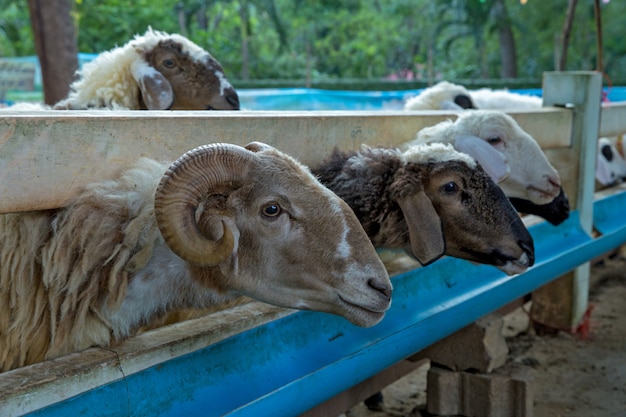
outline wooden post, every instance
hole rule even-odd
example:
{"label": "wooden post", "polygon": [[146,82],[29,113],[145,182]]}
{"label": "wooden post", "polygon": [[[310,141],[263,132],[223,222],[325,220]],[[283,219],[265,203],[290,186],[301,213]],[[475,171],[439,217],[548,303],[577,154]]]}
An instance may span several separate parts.
{"label": "wooden post", "polygon": [[[579,211],[581,227],[591,235],[593,226],[593,197],[595,189],[595,172],[601,108],[602,77],[600,72],[586,71],[578,72],[548,72],[543,75],[543,106],[562,106],[571,107],[574,112],[571,146],[575,154],[579,156],[577,188],[566,191],[570,199],[570,204]],[[573,330],[580,322],[588,306],[589,273],[590,263],[585,263],[570,273],[557,279],[534,292],[533,299],[532,317],[540,329],[562,329]]]}

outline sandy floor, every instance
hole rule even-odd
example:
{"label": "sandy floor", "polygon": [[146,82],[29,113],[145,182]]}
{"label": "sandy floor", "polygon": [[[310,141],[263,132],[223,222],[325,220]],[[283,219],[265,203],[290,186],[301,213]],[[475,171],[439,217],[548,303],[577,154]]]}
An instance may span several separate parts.
{"label": "sandy floor", "polygon": [[[522,366],[527,368],[533,377],[532,387],[534,394],[534,417],[626,417],[626,257],[615,257],[593,266],[591,274],[590,303],[593,307],[591,313],[589,334],[586,338],[562,332],[554,336],[538,336],[529,331],[527,315],[520,309],[505,318],[505,334],[515,334],[507,339],[510,352],[508,366]],[[362,403],[345,413],[345,417],[381,417],[394,416],[420,417],[430,416],[426,412],[426,376],[428,364],[385,388],[383,411],[370,411]]]}

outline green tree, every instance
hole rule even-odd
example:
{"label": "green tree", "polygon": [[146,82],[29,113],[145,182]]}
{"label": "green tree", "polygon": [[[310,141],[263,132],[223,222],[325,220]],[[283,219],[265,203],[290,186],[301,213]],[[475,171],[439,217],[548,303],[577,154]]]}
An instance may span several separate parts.
{"label": "green tree", "polygon": [[78,44],[80,52],[98,53],[125,43],[137,34],[143,34],[149,26],[154,29],[169,32],[178,32],[175,6],[177,0],[77,0],[74,17],[77,23],[78,33]]}
{"label": "green tree", "polygon": [[501,69],[500,73],[503,78],[517,78],[517,62],[516,43],[512,28],[512,20],[508,13],[504,0],[495,0],[492,7],[492,11],[495,22],[494,27],[498,34],[500,48],[501,65]]}
{"label": "green tree", "polygon": [[487,53],[485,38],[486,27],[490,17],[490,12],[495,0],[486,0],[482,1],[470,0],[447,0],[440,9],[441,13],[437,31],[438,37],[442,38],[443,48],[447,58],[453,56],[455,57],[459,55],[453,52],[453,48],[456,43],[470,39],[472,43],[471,47],[474,51],[474,66],[467,75],[485,78],[489,76],[488,70]]}
{"label": "green tree", "polygon": [[[516,0],[314,0],[71,0],[79,51],[98,53],[125,43],[137,34],[142,34],[150,26],[157,30],[181,33],[213,54],[222,63],[230,79],[339,79],[352,78],[379,79],[391,76],[418,77],[424,80],[514,77],[540,79],[542,72],[554,69],[562,47],[561,35],[566,16],[567,2],[529,0],[524,6]],[[34,55],[35,47],[26,2],[18,0],[0,0],[0,56]],[[590,0],[578,4],[572,22],[566,70],[594,69],[598,59],[593,4]],[[623,27],[620,17],[626,10],[626,2],[614,1],[602,5],[604,36],[604,66],[611,79],[626,79],[626,46],[621,42]]]}
{"label": "green tree", "polygon": [[27,2],[14,0],[0,0],[0,56],[22,56],[35,54],[35,50]]}

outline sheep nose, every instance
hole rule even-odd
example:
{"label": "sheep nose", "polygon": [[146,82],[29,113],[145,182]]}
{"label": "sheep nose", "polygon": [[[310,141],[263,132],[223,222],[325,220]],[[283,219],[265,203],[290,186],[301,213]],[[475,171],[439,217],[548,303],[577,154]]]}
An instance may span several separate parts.
{"label": "sheep nose", "polygon": [[240,110],[240,104],[238,94],[233,90],[226,92],[226,100],[229,104],[233,106],[233,110]]}
{"label": "sheep nose", "polygon": [[520,240],[518,243],[519,245],[522,249],[527,255],[529,260],[529,264],[528,265],[529,267],[534,265],[535,258],[534,251],[534,245],[532,241],[532,240],[529,242],[524,240]]}
{"label": "sheep nose", "polygon": [[386,299],[390,299],[392,294],[392,289],[390,285],[376,278],[370,278],[368,281],[368,286],[377,291],[381,293]]}
{"label": "sheep nose", "polygon": [[552,177],[552,176],[548,178],[549,183],[556,187],[561,187],[561,185],[560,181],[558,177]]}

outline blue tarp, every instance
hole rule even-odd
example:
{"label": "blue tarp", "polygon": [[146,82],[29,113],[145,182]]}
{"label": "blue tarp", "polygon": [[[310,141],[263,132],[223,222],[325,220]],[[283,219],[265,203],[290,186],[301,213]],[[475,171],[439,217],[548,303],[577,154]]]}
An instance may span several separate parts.
{"label": "blue tarp", "polygon": [[[388,91],[356,91],[295,88],[269,88],[265,89],[237,89],[243,109],[252,110],[400,110],[407,99],[419,94],[423,89]],[[2,59],[17,62],[33,62],[36,66],[34,85],[40,90],[42,84],[41,73],[36,55],[26,57],[11,57]],[[605,87],[606,100],[611,101],[626,101],[626,87],[614,87]],[[542,96],[542,89],[511,89],[510,91],[524,94]],[[98,54],[78,53],[79,66],[94,59]]]}
{"label": "blue tarp", "polygon": [[419,94],[420,90],[384,91],[352,91],[297,88],[274,88],[272,89],[237,89],[242,107],[249,110],[393,110],[402,109],[404,102],[409,98]]}
{"label": "blue tarp", "polygon": [[[238,89],[242,108],[249,110],[401,110],[406,100],[419,94],[423,89],[391,91],[352,91],[293,88],[275,88],[273,89]],[[626,87],[611,87],[604,90],[608,101],[626,101]],[[510,91],[528,95],[542,96],[542,89],[511,89]]]}

